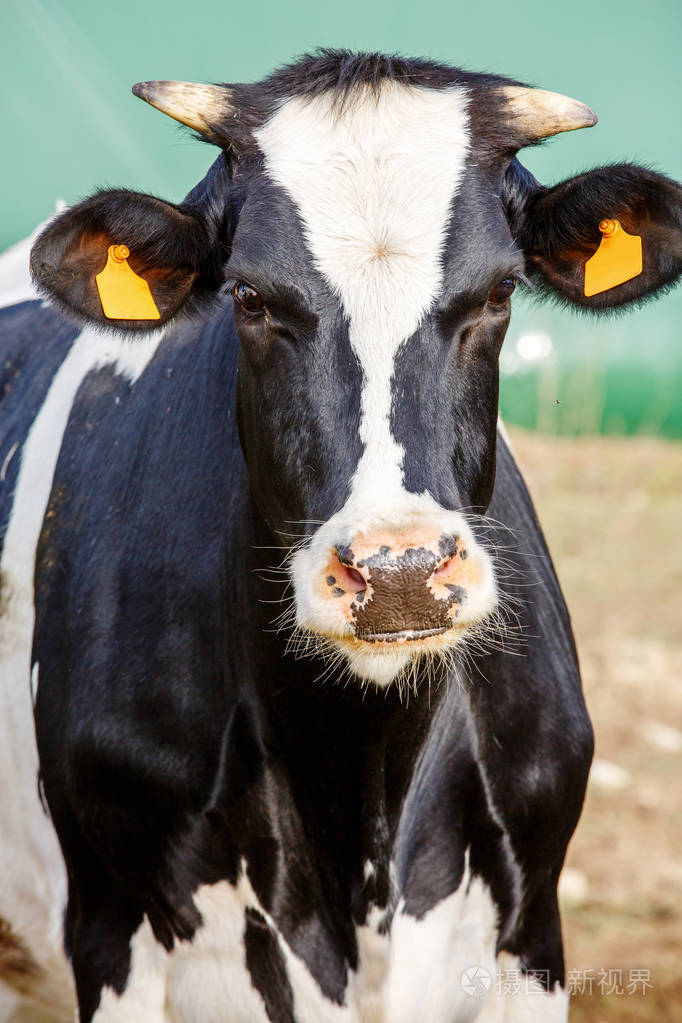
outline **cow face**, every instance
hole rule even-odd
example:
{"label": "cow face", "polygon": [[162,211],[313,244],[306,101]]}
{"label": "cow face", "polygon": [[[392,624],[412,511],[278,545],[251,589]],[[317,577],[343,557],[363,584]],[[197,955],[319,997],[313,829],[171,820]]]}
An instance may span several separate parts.
{"label": "cow face", "polygon": [[[175,314],[181,302],[229,285],[241,347],[238,404],[241,437],[256,502],[268,525],[283,539],[302,533],[303,542],[293,545],[289,562],[299,628],[345,656],[357,675],[384,685],[423,654],[446,653],[490,618],[498,602],[493,562],[477,530],[476,515],[486,511],[494,480],[499,351],[508,324],[511,294],[524,273],[568,299],[598,309],[644,296],[672,278],[667,228],[675,185],[635,168],[602,170],[549,190],[541,188],[514,160],[515,149],[546,135],[594,123],[592,111],[573,101],[432,65],[335,56],[296,65],[258,87],[227,90],[155,82],[139,88],[140,95],[230,150],[204,184],[179,208],[140,196],[127,199],[143,239],[139,272],[155,273],[163,320]],[[63,283],[69,258],[91,272],[125,210],[126,193],[114,193],[78,207],[42,237],[34,257],[37,278],[72,309],[77,304]],[[587,301],[579,288],[585,261],[598,245],[598,221],[615,216],[629,229],[652,230],[652,212],[657,234],[639,278]],[[95,317],[96,300],[88,288],[80,306]]]}
{"label": "cow face", "polygon": [[497,357],[509,317],[510,296],[524,263],[488,178],[475,167],[466,92],[460,87],[437,90],[386,82],[377,89],[359,88],[339,109],[332,94],[290,99],[254,134],[263,157],[262,173],[243,206],[228,270],[235,279],[235,315],[244,353],[240,379],[240,417],[243,441],[257,500],[270,523],[284,535],[310,530],[310,540],[290,558],[299,626],[343,649],[361,676],[386,681],[418,651],[447,647],[495,609],[496,593],[491,560],[461,508],[486,509],[492,488],[497,407]]}

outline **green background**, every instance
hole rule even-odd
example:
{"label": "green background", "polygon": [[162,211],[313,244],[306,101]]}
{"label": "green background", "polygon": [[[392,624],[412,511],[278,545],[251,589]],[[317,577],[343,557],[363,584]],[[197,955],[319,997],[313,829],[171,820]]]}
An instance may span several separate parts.
{"label": "green background", "polygon": [[[589,167],[624,159],[638,161],[682,179],[682,142],[680,138],[682,11],[680,0],[604,3],[593,0],[513,4],[500,0],[427,0],[419,4],[402,0],[270,3],[216,0],[116,0],[0,0],[0,54],[4,79],[0,108],[4,179],[0,249],[21,238],[53,211],[57,198],[71,202],[104,185],[124,185],[179,200],[205,172],[215,153],[130,94],[130,85],[141,79],[170,78],[203,81],[246,81],[259,78],[275,66],[319,45],[383,50],[441,59],[475,70],[495,71],[586,101],[600,115],[596,128],[565,135],[521,157],[537,177],[549,184]],[[503,355],[502,407],[506,416],[523,425],[564,432],[647,431],[682,437],[682,358],[680,352],[682,288],[645,307],[617,317],[595,319],[518,298]]]}

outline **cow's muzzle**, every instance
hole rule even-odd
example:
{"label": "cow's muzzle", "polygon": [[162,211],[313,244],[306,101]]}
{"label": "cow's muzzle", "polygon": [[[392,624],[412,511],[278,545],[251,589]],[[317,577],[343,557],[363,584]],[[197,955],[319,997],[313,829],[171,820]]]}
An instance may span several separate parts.
{"label": "cow's muzzle", "polygon": [[464,616],[470,588],[478,583],[476,566],[469,562],[467,543],[459,535],[442,534],[438,536],[361,536],[339,543],[331,550],[320,577],[321,589],[350,625],[356,638],[367,643],[383,644],[416,642],[448,631]]}

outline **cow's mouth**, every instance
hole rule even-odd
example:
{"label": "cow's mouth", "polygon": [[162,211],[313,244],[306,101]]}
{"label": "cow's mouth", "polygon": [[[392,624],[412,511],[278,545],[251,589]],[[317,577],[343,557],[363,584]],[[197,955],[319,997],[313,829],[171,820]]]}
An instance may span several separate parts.
{"label": "cow's mouth", "polygon": [[360,679],[373,682],[380,686],[386,686],[399,676],[401,672],[424,656],[429,657],[441,655],[459,643],[468,630],[465,624],[458,622],[449,626],[445,624],[426,628],[417,628],[388,631],[352,631],[331,639],[332,645],[347,658],[351,669]]}
{"label": "cow's mouth", "polygon": [[361,641],[376,644],[384,644],[403,643],[421,640],[450,631],[451,626],[441,626],[441,627],[422,629],[405,629],[396,631],[369,633],[364,632],[360,633],[356,633],[356,638]]}

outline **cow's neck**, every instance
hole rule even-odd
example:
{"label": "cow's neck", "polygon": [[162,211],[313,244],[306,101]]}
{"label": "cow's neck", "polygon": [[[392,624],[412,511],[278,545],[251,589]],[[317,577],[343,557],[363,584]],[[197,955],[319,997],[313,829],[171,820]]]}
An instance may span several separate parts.
{"label": "cow's neck", "polygon": [[[328,665],[319,658],[298,658],[285,651],[289,632],[276,633],[270,624],[281,606],[262,602],[276,597],[282,589],[263,581],[268,565],[280,560],[270,548],[278,541],[260,524],[254,509],[242,521],[251,523],[250,541],[238,547],[245,555],[234,597],[241,607],[249,606],[254,613],[247,618],[237,607],[232,632],[240,650],[239,675],[232,680],[239,694],[240,728],[248,732],[248,757],[263,764],[269,789],[277,789],[278,811],[284,806],[292,827],[301,828],[303,841],[314,835],[315,855],[321,857],[320,870],[333,870],[346,881],[371,871],[371,883],[365,877],[364,892],[371,900],[386,904],[389,869],[407,793],[414,776],[414,767],[429,740],[432,722],[448,688],[443,679],[400,693],[397,685],[385,690],[328,671]],[[231,779],[225,776],[221,783],[231,789]]]}

